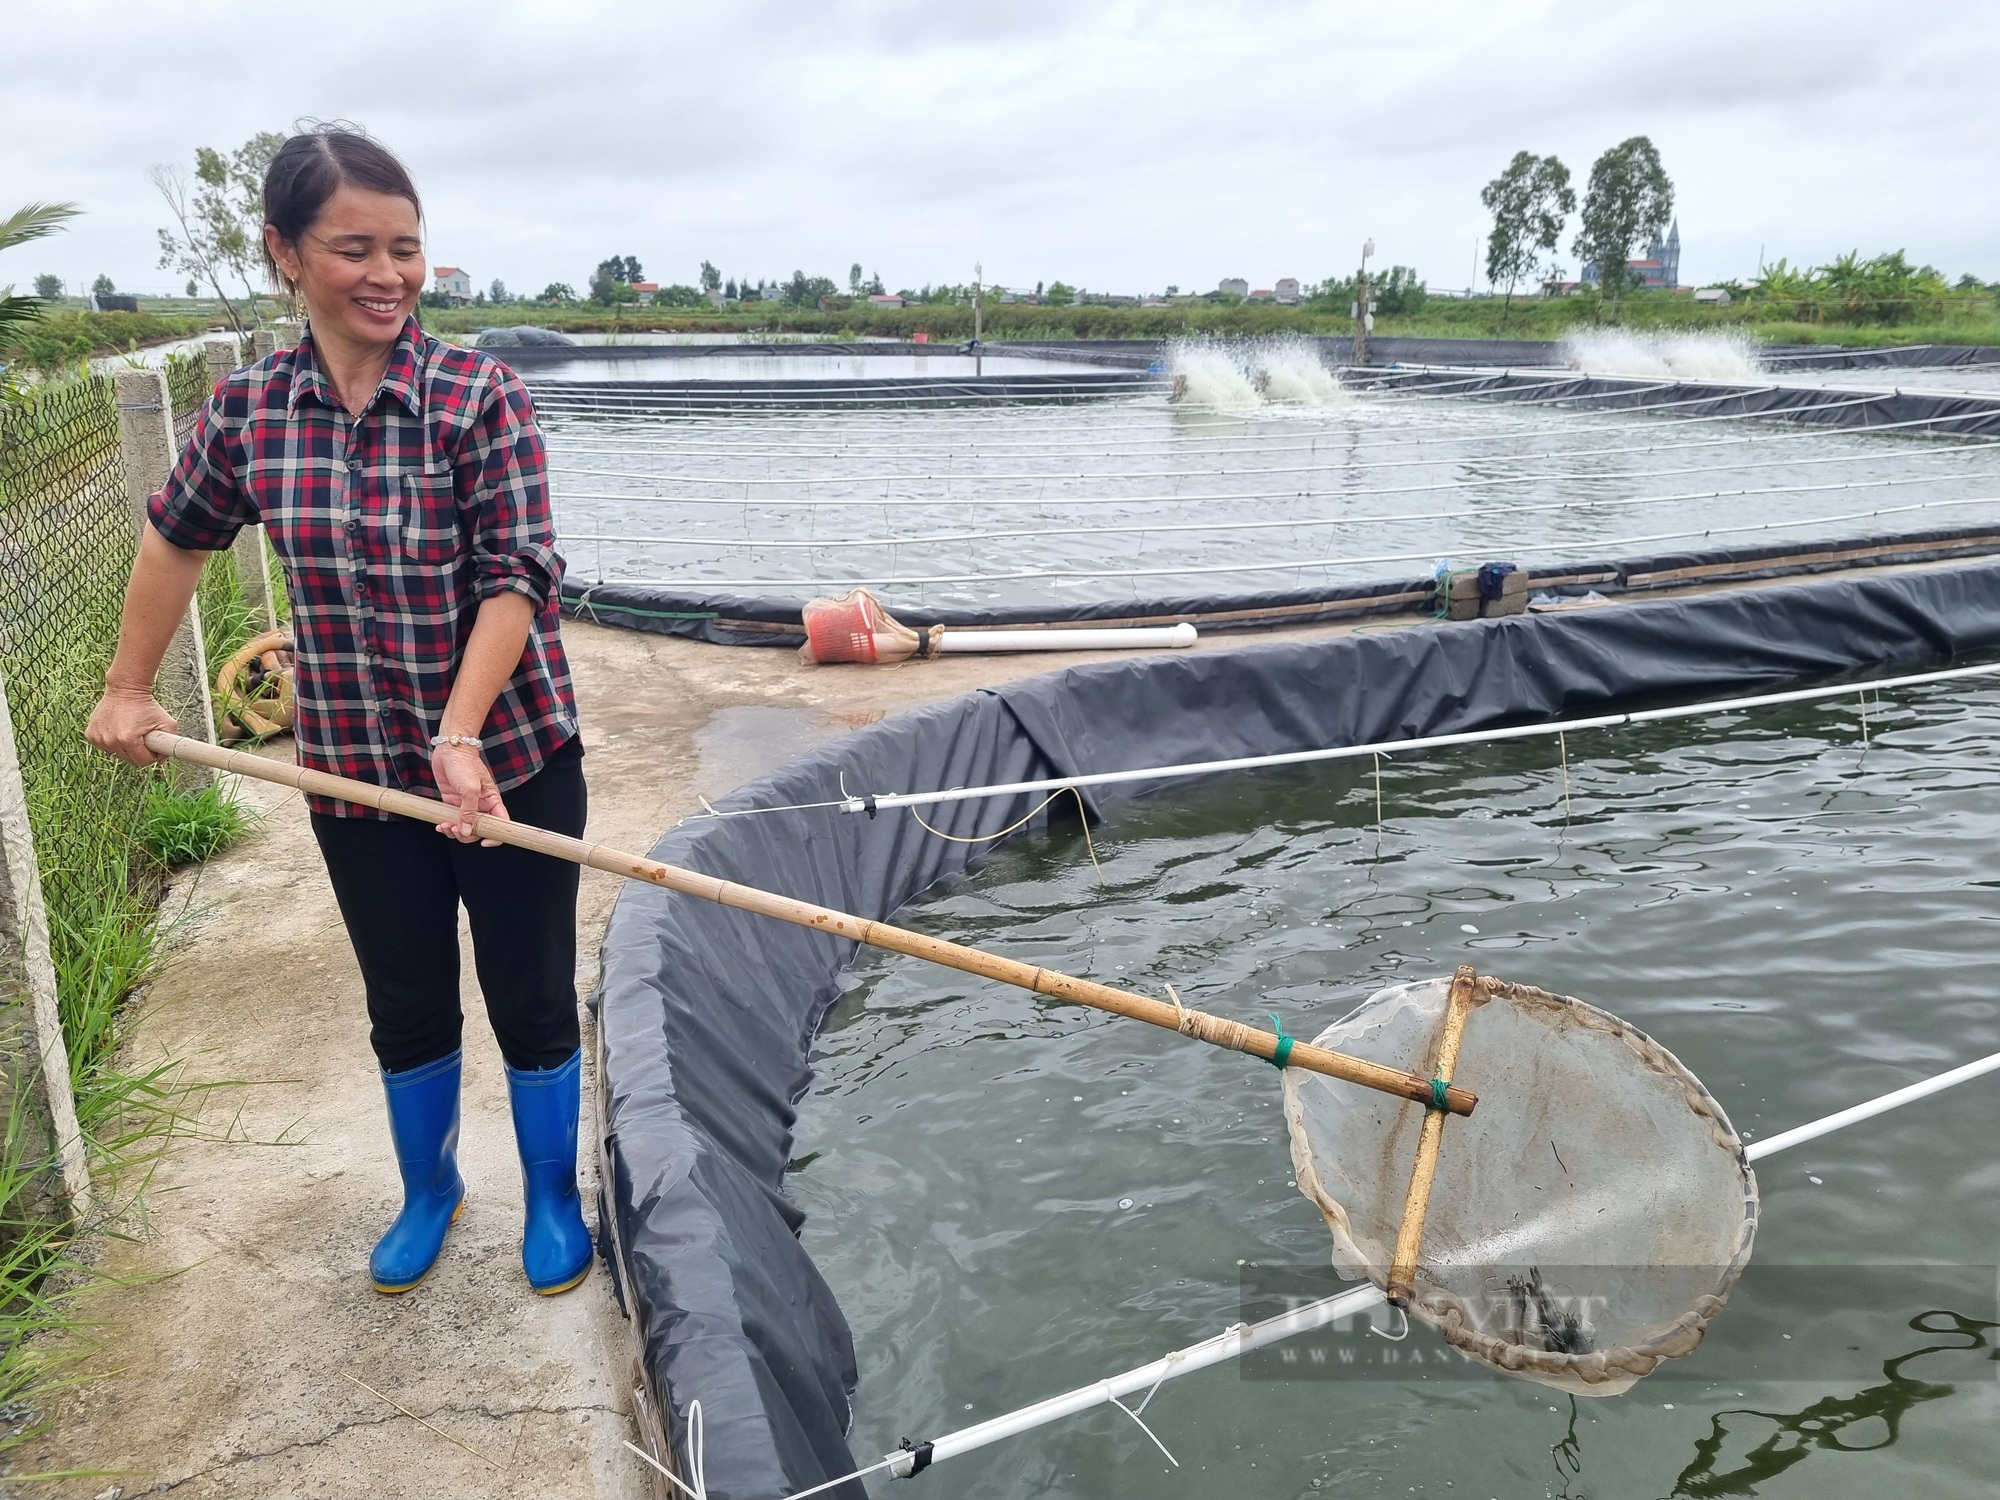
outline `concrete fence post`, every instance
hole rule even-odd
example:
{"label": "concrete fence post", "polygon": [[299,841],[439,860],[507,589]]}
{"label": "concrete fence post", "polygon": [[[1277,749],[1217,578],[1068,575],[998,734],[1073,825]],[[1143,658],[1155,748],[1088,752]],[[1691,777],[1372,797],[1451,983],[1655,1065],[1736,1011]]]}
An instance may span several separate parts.
{"label": "concrete fence post", "polygon": [[[245,598],[264,630],[276,629],[277,623],[264,529],[260,525],[242,527],[231,550]],[[233,335],[205,339],[203,353],[211,388],[239,366],[239,343]]]}
{"label": "concrete fence post", "polygon": [[[115,395],[128,505],[136,532],[144,536],[149,498],[165,484],[176,456],[172,446],[172,410],[164,373],[157,369],[125,369],[115,373]],[[177,720],[183,733],[213,742],[215,736],[214,715],[203,646],[199,602],[197,598],[175,632],[156,680],[162,701]]]}
{"label": "concrete fence post", "polygon": [[69,1055],[62,1029],[47,921],[4,680],[0,678],[0,1087],[7,1097],[0,1103],[11,1109],[26,1094],[27,1117],[43,1131],[45,1157],[55,1165],[50,1186],[70,1214],[80,1219],[89,1213],[91,1194],[88,1168],[72,1092]]}
{"label": "concrete fence post", "polygon": [[277,332],[270,328],[258,328],[251,332],[251,362],[255,363],[271,355],[280,347]]}

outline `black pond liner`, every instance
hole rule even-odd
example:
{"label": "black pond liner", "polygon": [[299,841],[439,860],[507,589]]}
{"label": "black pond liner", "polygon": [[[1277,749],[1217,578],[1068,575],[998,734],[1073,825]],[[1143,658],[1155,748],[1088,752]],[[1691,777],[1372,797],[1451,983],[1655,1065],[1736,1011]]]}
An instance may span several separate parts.
{"label": "black pond liner", "polygon": [[[2000,646],[2000,561],[1681,598],[1199,654],[1167,654],[1075,667],[919,708],[846,736],[738,790],[720,808],[776,807],[835,797],[1002,782],[1447,733],[1598,711],[1635,700],[1689,700],[1860,671],[1905,668]],[[636,883],[620,893],[605,938],[597,1010],[604,1148],[603,1243],[633,1323],[647,1406],[668,1413],[672,1444],[684,1442],[689,1401],[703,1404],[709,1493],[718,1500],[781,1496],[855,1468],[846,1440],[856,1368],[851,1336],[833,1296],[796,1237],[803,1217],[783,1193],[796,1101],[810,1085],[813,1036],[856,950],[851,943]],[[685,823],[658,842],[654,857],[879,920],[977,857],[969,847],[932,838],[900,812],[871,817],[829,809]],[[1024,797],[941,805],[930,816],[960,837],[996,832],[1029,808]],[[1100,790],[1102,801],[1154,789],[1136,784]],[[1255,1065],[1219,1052],[1217,1069]]]}
{"label": "black pond liner", "polygon": [[[1888,426],[1900,435],[1946,436],[2000,437],[2000,397],[1888,391],[1874,393],[1713,382],[1672,383],[1527,371],[1429,368],[1346,372],[1350,383],[1392,391],[1437,390],[1440,398],[1528,402],[1560,410],[1566,401],[1588,401],[1590,411],[1669,405],[1679,417],[1739,414],[1853,432]],[[1433,580],[1420,578],[1257,591],[1217,592],[1005,606],[925,607],[896,602],[892,612],[907,625],[975,627],[1072,623],[1125,624],[1189,621],[1204,630],[1257,629],[1374,614],[1397,614],[1429,608]],[[1666,574],[1683,568],[1706,568],[1709,578],[1769,578],[1849,567],[1902,563],[2000,550],[2000,524],[1747,546],[1686,547],[1669,554],[1624,559],[1488,554],[1520,565],[1541,589],[1554,580],[1586,580],[1605,594],[1664,586]],[[710,592],[693,579],[679,588],[566,578],[561,587],[562,607],[575,616],[653,633],[685,635],[718,644],[795,646],[804,642],[800,598]],[[829,579],[822,592],[844,594],[848,586]],[[1150,380],[1136,373],[1106,379]]]}

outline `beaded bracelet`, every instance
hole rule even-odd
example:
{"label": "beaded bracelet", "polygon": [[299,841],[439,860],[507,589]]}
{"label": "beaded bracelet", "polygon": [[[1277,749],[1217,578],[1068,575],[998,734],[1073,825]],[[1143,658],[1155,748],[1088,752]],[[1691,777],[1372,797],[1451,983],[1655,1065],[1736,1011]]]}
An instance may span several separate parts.
{"label": "beaded bracelet", "polygon": [[455,733],[431,736],[430,744],[433,749],[446,745],[473,749],[477,751],[483,751],[483,742],[476,736]]}

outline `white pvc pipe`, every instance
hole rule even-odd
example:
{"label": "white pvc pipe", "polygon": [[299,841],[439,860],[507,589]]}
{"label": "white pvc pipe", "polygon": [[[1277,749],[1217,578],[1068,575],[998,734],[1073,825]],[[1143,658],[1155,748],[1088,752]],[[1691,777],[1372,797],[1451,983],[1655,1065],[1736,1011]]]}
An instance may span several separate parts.
{"label": "white pvc pipe", "polygon": [[1862,693],[2000,674],[2000,662],[1869,681],[1523,725],[1265,755],[928,792],[852,797],[841,804],[842,811],[857,812],[1020,795],[1134,782],[1189,778],[1238,770],[1258,769],[1563,734],[1577,731],[1722,714],[1775,705],[1844,697]]}
{"label": "white pvc pipe", "polygon": [[[1382,1291],[1370,1284],[1311,1303],[1255,1324],[1238,1324],[1209,1339],[1110,1378],[1087,1385],[929,1441],[929,1463],[935,1463],[1051,1423],[1253,1351],[1367,1311],[1386,1301]],[[1768,1156],[1999,1069],[1999,1052],[1945,1073],[1745,1147],[1751,1160]],[[899,1479],[915,1471],[915,1452],[901,1449],[861,1471],[860,1475],[885,1470]],[[832,1488],[857,1474],[815,1488]],[[801,1491],[792,1500],[817,1491]]]}
{"label": "white pvc pipe", "polygon": [[948,627],[941,633],[938,650],[942,654],[991,654],[1021,652],[1134,649],[1179,649],[1192,646],[1198,637],[1194,624],[1182,622],[1166,627],[1122,627],[1037,630],[1031,629],[955,630]]}
{"label": "white pvc pipe", "polygon": [[1810,1141],[1983,1075],[2000,1070],[2000,1053],[1995,1053],[1957,1068],[1746,1146],[1746,1155],[1753,1161]]}

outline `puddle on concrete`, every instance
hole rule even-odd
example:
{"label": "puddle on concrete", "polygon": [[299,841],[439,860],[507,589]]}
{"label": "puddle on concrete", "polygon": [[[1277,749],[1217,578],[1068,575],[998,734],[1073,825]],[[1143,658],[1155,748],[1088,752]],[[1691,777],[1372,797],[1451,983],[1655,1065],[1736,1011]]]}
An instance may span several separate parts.
{"label": "puddle on concrete", "polygon": [[880,712],[870,710],[837,712],[764,706],[737,706],[718,709],[696,735],[698,793],[713,800],[780,766],[788,760],[830,740],[882,717]]}

